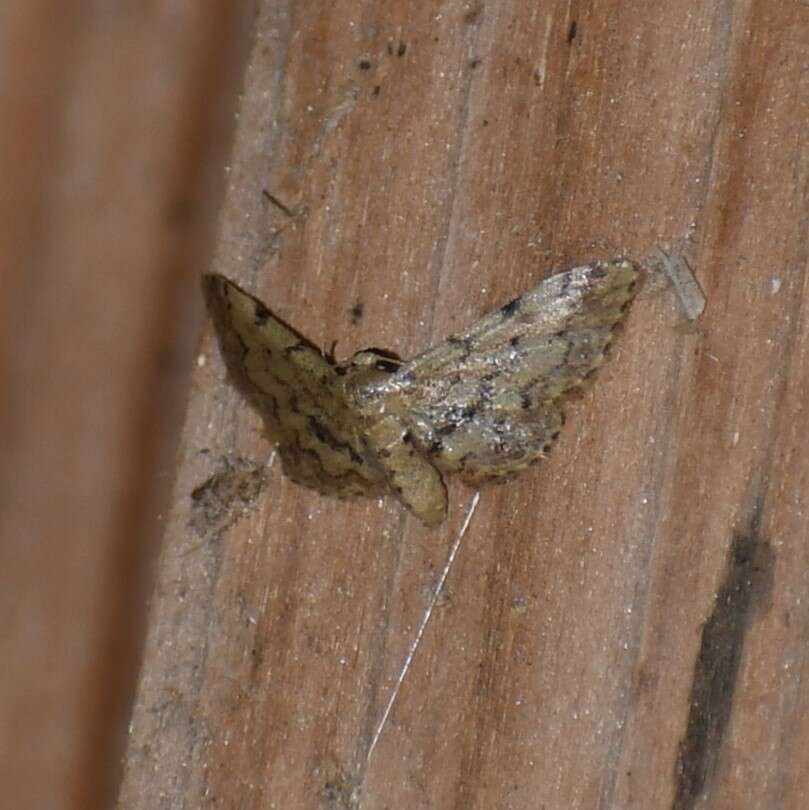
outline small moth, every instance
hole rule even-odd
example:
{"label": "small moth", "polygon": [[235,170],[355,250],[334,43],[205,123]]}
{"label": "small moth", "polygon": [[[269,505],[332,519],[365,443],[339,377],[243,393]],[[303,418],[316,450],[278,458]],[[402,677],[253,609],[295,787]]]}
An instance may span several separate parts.
{"label": "small moth", "polygon": [[277,444],[285,473],[294,481],[324,493],[344,496],[393,494],[425,524],[435,527],[447,517],[447,495],[441,474],[457,474],[470,485],[510,476],[545,456],[563,425],[565,401],[603,364],[606,351],[636,292],[639,270],[625,259],[579,266],[556,275],[477,322],[463,334],[449,338],[408,361],[399,361],[373,350],[360,351],[343,364],[332,361],[278,319],[262,303],[219,274],[204,276],[204,290],[231,380],[263,416],[269,438]]}

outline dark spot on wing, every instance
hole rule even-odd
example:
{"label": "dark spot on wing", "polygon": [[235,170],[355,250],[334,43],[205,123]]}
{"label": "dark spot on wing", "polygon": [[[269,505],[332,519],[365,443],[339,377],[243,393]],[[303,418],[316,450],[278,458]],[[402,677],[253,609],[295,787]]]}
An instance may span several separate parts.
{"label": "dark spot on wing", "polygon": [[400,58],[404,56],[407,50],[407,46],[405,42],[400,42],[397,49],[396,54]]}
{"label": "dark spot on wing", "polygon": [[255,301],[254,306],[254,322],[256,326],[264,326],[271,316],[269,311],[265,305],[259,301]]}
{"label": "dark spot on wing", "polygon": [[360,69],[366,71],[371,69],[372,63],[367,59],[363,59],[359,61],[358,65]]}
{"label": "dark spot on wing", "polygon": [[266,394],[262,400],[262,404],[268,407],[273,420],[273,425],[278,426],[282,424],[278,403],[276,398],[270,394]]}
{"label": "dark spot on wing", "polygon": [[237,378],[244,372],[241,366],[245,357],[247,356],[249,349],[241,334],[234,331],[228,335],[234,341],[235,346],[229,347],[228,355],[232,351],[236,354],[240,355],[238,361],[240,365],[234,366],[228,365],[228,370],[232,372]]}
{"label": "dark spot on wing", "polygon": [[311,350],[309,346],[301,342],[297,343],[285,348],[285,353],[289,356],[294,353],[301,352],[306,352]]}
{"label": "dark spot on wing", "polygon": [[517,347],[520,344],[521,340],[521,336],[514,336],[509,340],[509,344],[513,347]]}
{"label": "dark spot on wing", "polygon": [[504,318],[505,319],[510,318],[518,312],[522,303],[522,299],[519,297],[513,300],[502,307],[500,311]]}
{"label": "dark spot on wing", "polygon": [[465,352],[469,353],[472,348],[472,340],[468,337],[460,337],[453,335],[447,338],[447,343],[452,346],[463,348]]}
{"label": "dark spot on wing", "polygon": [[572,20],[569,27],[567,35],[567,43],[570,44],[575,40],[577,33],[577,20]]}

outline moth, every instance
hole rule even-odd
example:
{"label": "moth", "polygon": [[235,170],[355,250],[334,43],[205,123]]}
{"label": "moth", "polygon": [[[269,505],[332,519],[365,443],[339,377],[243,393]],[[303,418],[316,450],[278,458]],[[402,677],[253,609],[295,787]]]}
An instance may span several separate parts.
{"label": "moth", "polygon": [[342,497],[394,495],[424,523],[435,527],[445,519],[448,507],[443,475],[456,474],[469,485],[509,477],[544,457],[562,429],[565,403],[582,388],[605,359],[606,352],[636,292],[640,271],[627,260],[617,260],[576,267],[548,278],[531,290],[481,319],[463,334],[452,336],[406,362],[376,350],[362,350],[345,362],[334,362],[275,316],[261,302],[221,275],[204,276],[204,291],[230,379],[264,418],[268,438],[276,444],[286,474],[294,481],[323,493]]}

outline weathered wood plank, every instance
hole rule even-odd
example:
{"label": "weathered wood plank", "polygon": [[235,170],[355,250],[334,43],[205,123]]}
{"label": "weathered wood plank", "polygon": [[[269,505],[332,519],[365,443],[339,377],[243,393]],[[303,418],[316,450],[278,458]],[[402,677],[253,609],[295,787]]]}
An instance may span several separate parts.
{"label": "weathered wood plank", "polygon": [[[806,253],[809,6],[783,3],[626,4],[522,3],[410,6],[343,0],[331,5],[265,3],[248,77],[215,268],[251,289],[320,346],[337,339],[339,356],[371,344],[409,356],[567,264],[622,253],[643,261],[664,243],[688,256],[709,299],[697,327],[686,328],[672,293],[645,290],[609,366],[574,411],[549,461],[505,487],[486,489],[437,608],[370,760],[370,744],[472,493],[453,485],[451,519],[439,532],[423,529],[394,502],[339,503],[296,487],[283,478],[253,416],[228,388],[209,332],[194,382],[120,803],[122,807],[602,808],[805,807],[806,625],[807,392]],[[229,487],[197,489],[217,473]],[[247,492],[228,513],[226,492]]]}
{"label": "weathered wood plank", "polygon": [[196,295],[196,268],[210,257],[214,218],[221,198],[224,163],[248,30],[244,5],[44,2],[11,1],[0,8],[0,233],[0,609],[4,618],[0,641],[0,773],[4,806],[42,810],[105,807],[115,798],[140,652],[153,557],[161,532],[158,515],[168,499],[192,349],[202,313]]}

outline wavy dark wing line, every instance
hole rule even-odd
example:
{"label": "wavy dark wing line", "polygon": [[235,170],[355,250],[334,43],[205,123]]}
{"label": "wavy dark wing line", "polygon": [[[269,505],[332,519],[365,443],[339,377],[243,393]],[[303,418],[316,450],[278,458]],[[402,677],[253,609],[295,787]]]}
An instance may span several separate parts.
{"label": "wavy dark wing line", "polygon": [[388,408],[408,423],[422,451],[443,471],[459,473],[469,482],[511,475],[542,456],[556,438],[563,421],[563,407],[566,396],[582,386],[603,361],[615,327],[622,319],[635,293],[638,271],[630,262],[616,261],[579,267],[557,275],[484,318],[462,335],[454,336],[414,358],[389,379],[368,388],[368,397],[385,397]]}
{"label": "wavy dark wing line", "polygon": [[269,438],[277,442],[286,473],[294,480],[322,492],[343,495],[366,494],[385,491],[383,475],[368,459],[362,443],[356,414],[348,407],[334,366],[313,347],[278,319],[259,301],[222,276],[210,274],[203,279],[206,300],[216,328],[223,356],[232,381],[264,418]]}

